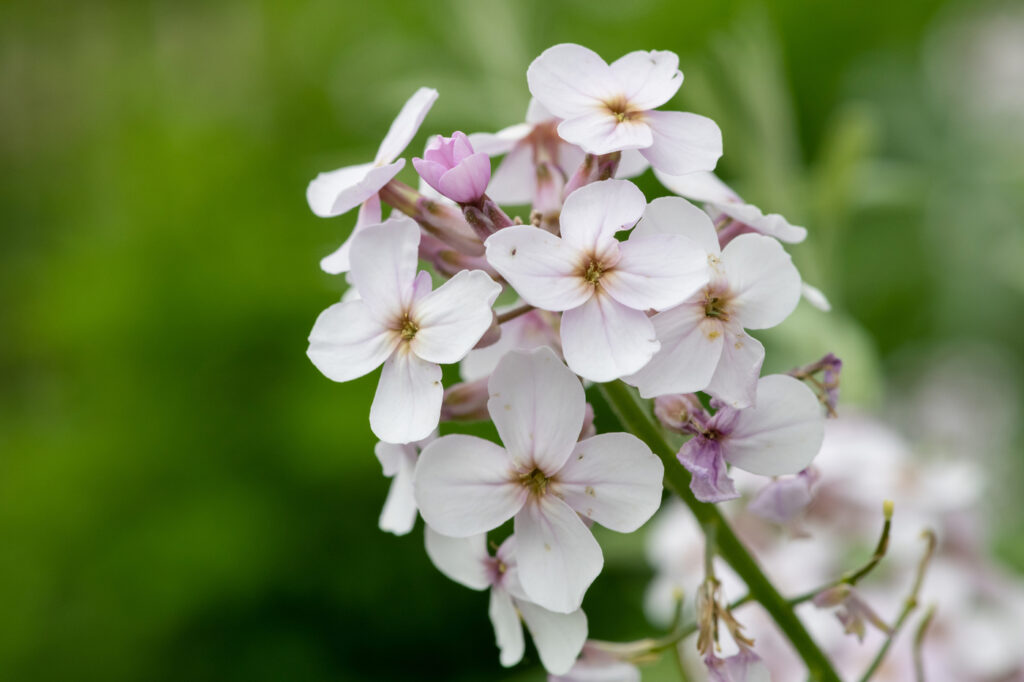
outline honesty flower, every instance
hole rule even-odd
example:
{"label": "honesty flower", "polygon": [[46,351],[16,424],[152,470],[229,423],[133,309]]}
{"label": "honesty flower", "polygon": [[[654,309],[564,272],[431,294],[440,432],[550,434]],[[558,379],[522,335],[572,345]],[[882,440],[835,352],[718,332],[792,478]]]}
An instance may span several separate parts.
{"label": "honesty flower", "polygon": [[661,349],[644,368],[626,380],[639,388],[642,397],[704,390],[735,408],[753,404],[756,383],[764,357],[764,347],[744,329],[762,329],[776,326],[793,311],[799,301],[801,279],[790,257],[776,240],[762,235],[740,235],[721,250],[712,223],[706,214],[681,197],[663,197],[652,202],[634,233],[646,237],[661,234],[688,236],[707,253],[706,269],[707,285],[679,306],[655,315],[652,320]]}
{"label": "honesty flower", "polygon": [[462,204],[475,202],[484,195],[491,177],[490,159],[486,153],[475,152],[470,141],[464,133],[457,131],[449,138],[438,136],[432,139],[425,150],[423,158],[415,157],[412,164],[423,180],[443,196]]}
{"label": "honesty flower", "polygon": [[360,298],[332,305],[318,317],[309,338],[308,356],[323,374],[334,381],[346,381],[365,375],[383,363],[383,369],[370,412],[370,427],[381,441],[403,443],[425,439],[438,425],[443,390],[440,364],[455,363],[464,357],[490,326],[493,316],[491,306],[502,288],[482,271],[462,271],[432,293],[429,272],[416,273],[420,229],[414,221],[403,216],[364,229],[353,240],[351,278]]}
{"label": "honesty flower", "polygon": [[698,245],[682,234],[634,233],[625,243],[617,240],[614,233],[632,227],[644,213],[647,200],[636,186],[625,180],[608,180],[583,186],[567,198],[561,214],[561,238],[533,226],[514,226],[500,230],[485,241],[487,261],[513,286],[522,299],[542,310],[563,311],[560,329],[563,353],[570,370],[591,381],[607,381],[633,373],[645,365],[659,348],[653,324],[646,314],[647,309],[663,310],[680,303],[707,282],[706,256]]}
{"label": "honesty flower", "polygon": [[379,520],[379,529],[400,536],[409,533],[414,526],[417,515],[417,511],[413,489],[413,476],[419,451],[436,437],[436,431],[423,440],[415,443],[397,444],[380,441],[375,445],[374,452],[382,467],[384,475],[392,480]]}
{"label": "honesty flower", "polygon": [[622,433],[602,434],[576,443],[584,423],[585,399],[582,384],[547,347],[530,352],[513,351],[506,355],[490,377],[488,409],[505,447],[466,434],[442,437],[424,449],[417,466],[414,485],[417,503],[426,522],[440,533],[462,538],[491,530],[513,517],[520,579],[528,599],[548,609],[566,614],[579,608],[585,591],[603,567],[602,550],[579,515],[619,532],[632,532],[641,526],[660,505],[663,465],[637,437]]}
{"label": "honesty flower", "polygon": [[524,593],[519,582],[515,553],[515,536],[507,538],[492,557],[488,554],[486,534],[480,534],[462,538],[453,538],[442,535],[428,526],[426,530],[426,550],[434,565],[450,579],[474,590],[490,589],[489,616],[494,629],[502,666],[509,667],[521,661],[525,649],[521,620],[530,633],[545,669],[554,674],[562,674],[570,669],[584,645],[587,635],[587,620],[583,611],[578,609],[566,614],[553,612],[530,602]]}
{"label": "honesty flower", "polygon": [[641,676],[639,669],[634,665],[614,657],[591,643],[587,643],[583,648],[582,655],[567,673],[560,675],[548,675],[548,682],[640,682]]}
{"label": "honesty flower", "polygon": [[527,76],[530,93],[555,116],[564,119],[558,126],[559,135],[568,142],[578,145],[591,154],[606,154],[635,148],[657,169],[678,175],[713,169],[722,153],[721,131],[712,120],[692,113],[655,111],[676,93],[684,78],[678,67],[678,56],[668,51],[633,51],[609,65],[593,51],[576,44],[560,44],[546,50],[528,67]]}
{"label": "honesty flower", "polygon": [[710,682],[770,682],[771,678],[768,668],[760,658],[749,647],[741,645],[737,654],[723,659],[719,658],[712,653],[705,657],[704,662],[708,669]]}
{"label": "honesty flower", "polygon": [[706,431],[686,442],[678,453],[679,460],[693,475],[691,488],[698,499],[707,502],[719,502],[738,496],[726,470],[726,462],[751,473],[766,476],[775,476],[795,473],[806,468],[819,451],[824,437],[824,416],[818,400],[812,391],[797,379],[783,375],[769,375],[756,382],[757,405],[742,410],[722,405],[707,424]]}
{"label": "honesty flower", "polygon": [[751,501],[747,508],[750,513],[777,524],[787,524],[804,511],[813,499],[813,488],[821,475],[814,469],[809,467],[794,476],[778,478],[761,489]]}
{"label": "honesty flower", "polygon": [[887,623],[879,617],[866,601],[862,599],[856,589],[848,584],[842,583],[819,592],[812,600],[816,607],[824,609],[836,607],[835,615],[843,627],[846,634],[854,634],[861,643],[866,635],[866,624],[870,623],[882,633],[889,634],[891,630]]}

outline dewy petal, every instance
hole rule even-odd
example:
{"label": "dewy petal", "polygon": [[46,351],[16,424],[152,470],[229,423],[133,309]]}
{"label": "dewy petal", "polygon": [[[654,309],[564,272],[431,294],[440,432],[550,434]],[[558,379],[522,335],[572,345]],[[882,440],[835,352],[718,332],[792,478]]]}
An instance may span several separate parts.
{"label": "dewy petal", "polygon": [[602,277],[601,285],[608,294],[624,305],[639,310],[663,310],[681,303],[707,284],[709,278],[707,254],[697,243],[684,236],[667,234],[631,235],[629,239],[619,245],[619,259],[613,269]]}
{"label": "dewy petal", "polygon": [[426,523],[442,534],[457,537],[464,537],[492,530],[516,514],[526,501],[527,489],[515,480],[510,458],[505,450],[491,442],[471,436],[457,434],[445,436],[428,445],[421,453],[414,476],[414,487],[417,504]]}
{"label": "dewy petal", "polygon": [[736,321],[743,327],[749,329],[762,329],[775,326],[783,321],[795,308],[801,295],[801,278],[789,255],[777,240],[762,235],[746,234],[734,238],[722,252],[721,267],[727,278],[734,297],[732,304]]}
{"label": "dewy petal", "polygon": [[643,119],[620,121],[616,115],[607,109],[598,109],[587,113],[564,120],[557,126],[558,134],[566,142],[577,145],[590,154],[601,155],[619,151],[649,148],[654,140],[652,129]]}
{"label": "dewy petal", "polygon": [[765,355],[764,348],[761,343],[738,328],[727,328],[723,335],[722,353],[713,375],[705,390],[711,395],[730,406],[739,409],[755,404],[757,395],[756,386]]}
{"label": "dewy petal", "polygon": [[352,242],[355,236],[367,226],[381,223],[381,202],[378,194],[374,194],[360,206],[356,223],[349,237],[336,251],[321,259],[320,263],[321,269],[329,274],[338,274],[350,271],[350,252]]}
{"label": "dewy petal", "polygon": [[500,204],[509,204],[513,205],[528,204],[532,202],[536,185],[536,181],[532,150],[529,144],[522,144],[513,148],[500,163],[492,175],[487,191],[491,199]]}
{"label": "dewy petal", "polygon": [[379,163],[389,163],[402,154],[405,149],[418,131],[426,115],[438,97],[438,92],[431,88],[421,87],[405,104],[391,125],[380,146],[375,161]]}
{"label": "dewy petal", "polygon": [[404,535],[410,532],[416,523],[417,511],[413,490],[413,474],[416,462],[415,447],[378,442],[375,447],[375,453],[382,466],[385,475],[393,478],[379,520],[379,529],[398,535]]}
{"label": "dewy petal", "polygon": [[499,659],[503,667],[511,667],[522,659],[525,648],[525,643],[520,620],[511,596],[506,590],[495,588],[490,591],[489,604],[489,616],[495,632],[496,643],[500,651]]}
{"label": "dewy petal", "polygon": [[597,382],[609,381],[637,372],[650,360],[660,347],[652,323],[645,313],[625,306],[605,294],[598,294],[581,306],[563,313],[561,324],[561,337],[564,357],[570,369],[582,377]]}
{"label": "dewy petal", "polygon": [[824,418],[821,406],[813,391],[797,379],[783,375],[768,375],[757,382],[757,406],[739,411],[723,446],[723,454],[731,464],[755,474],[772,476],[796,473],[809,465],[820,449],[824,434]]}
{"label": "dewy petal", "polygon": [[418,261],[418,249],[420,238],[420,227],[410,218],[402,216],[392,218],[381,224],[364,228],[353,241],[351,252],[351,276],[353,284],[371,311],[385,322],[390,322],[404,313],[411,299]]}
{"label": "dewy petal", "polygon": [[710,217],[702,210],[681,197],[661,197],[654,200],[647,206],[641,219],[630,237],[645,236],[656,234],[674,234],[687,237],[697,244],[707,254],[718,256],[721,251],[716,231]]}
{"label": "dewy petal", "polygon": [[473,590],[483,590],[491,586],[491,579],[487,564],[489,558],[486,534],[479,534],[462,538],[454,538],[442,535],[427,525],[425,532],[425,542],[426,552],[437,569],[448,578]]}
{"label": "dewy petal", "polygon": [[346,167],[319,175],[307,185],[307,201],[312,211],[319,217],[332,217],[345,213],[366,201],[377,193],[396,176],[404,166],[406,160],[400,159],[392,163],[381,166],[370,164]]}
{"label": "dewy petal", "polygon": [[485,243],[487,261],[516,291],[524,301],[544,310],[561,311],[581,305],[593,295],[593,289],[579,273],[583,256],[576,247],[542,229],[525,225],[504,228],[489,237]]}
{"label": "dewy petal", "polygon": [[732,480],[729,476],[720,443],[698,435],[685,443],[677,454],[679,461],[692,475],[690,487],[696,498],[703,502],[716,503],[739,497]]}
{"label": "dewy petal", "polygon": [[438,426],[443,395],[442,373],[439,365],[421,359],[407,348],[400,348],[385,362],[370,411],[371,430],[382,441],[394,443],[406,443],[424,439]]}
{"label": "dewy petal", "polygon": [[807,231],[804,227],[792,225],[782,216],[778,214],[765,214],[756,206],[744,203],[713,204],[715,209],[739,222],[744,223],[756,231],[789,243],[800,243],[807,237]]}
{"label": "dewy petal", "polygon": [[655,169],[677,175],[700,171],[713,170],[722,154],[722,140],[720,128],[709,118],[692,113],[669,111],[648,111],[644,116],[653,133],[653,144],[641,151]]}
{"label": "dewy petal", "polygon": [[600,56],[585,47],[574,44],[558,44],[547,49],[531,63],[526,74],[530,92],[553,116],[564,119],[586,113],[617,95],[614,76],[609,66]]}
{"label": "dewy petal", "polygon": [[713,173],[709,171],[694,172],[681,175],[672,175],[655,169],[654,174],[662,185],[674,193],[693,201],[712,203],[717,205],[734,202],[742,203],[742,199],[730,188]]}
{"label": "dewy petal", "polygon": [[563,501],[550,493],[539,497],[532,497],[515,516],[514,531],[517,541],[518,565],[520,582],[530,600],[542,607],[561,613],[570,613],[579,608],[586,590],[604,567],[601,548],[579,516]]}
{"label": "dewy petal", "polygon": [[611,179],[585,185],[566,198],[560,217],[562,239],[574,247],[590,255],[603,249],[615,240],[615,233],[633,226],[641,217],[646,207],[646,199],[641,190],[629,181]]}
{"label": "dewy petal", "polygon": [[671,51],[652,50],[631,52],[612,63],[610,67],[628,101],[630,108],[636,110],[654,109],[668,102],[677,92],[683,81],[683,73],[678,69],[679,57]]}
{"label": "dewy petal", "polygon": [[517,601],[516,605],[535,644],[543,666],[550,673],[556,675],[566,673],[572,667],[586,640],[588,631],[587,618],[581,609],[568,614],[556,613],[526,601]]}
{"label": "dewy petal", "polygon": [[566,368],[550,348],[543,347],[532,351],[511,351],[504,356],[492,374],[488,384],[489,394],[488,411],[509,454],[518,467],[537,467],[550,477],[562,467],[572,451],[583,425],[585,409],[585,394],[579,379]]}
{"label": "dewy petal", "polygon": [[393,353],[399,342],[398,335],[383,327],[364,302],[359,299],[335,304],[323,311],[317,319],[310,334],[307,355],[316,367],[326,376],[334,381],[347,381],[367,374],[385,361]]}
{"label": "dewy petal", "polygon": [[411,316],[419,328],[410,343],[412,350],[422,359],[441,364],[449,364],[461,360],[480,339],[490,326],[493,319],[492,305],[502,288],[481,270],[463,270],[413,305]]}
{"label": "dewy petal", "polygon": [[647,398],[675,393],[692,393],[706,388],[710,382],[721,357],[724,338],[721,324],[706,317],[702,300],[689,302],[654,316],[651,320],[661,347],[648,364],[635,374],[626,378],[627,382],[637,387],[642,397]]}
{"label": "dewy petal", "polygon": [[606,433],[589,438],[577,444],[571,455],[552,484],[552,491],[580,514],[612,530],[626,533],[635,531],[647,521],[660,506],[664,468],[660,460],[637,437],[624,433]]}

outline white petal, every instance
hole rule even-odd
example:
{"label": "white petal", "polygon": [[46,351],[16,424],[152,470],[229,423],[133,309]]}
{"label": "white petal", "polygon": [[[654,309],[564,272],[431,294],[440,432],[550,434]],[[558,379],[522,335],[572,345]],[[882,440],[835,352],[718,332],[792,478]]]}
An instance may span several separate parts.
{"label": "white petal", "polygon": [[380,146],[375,161],[379,163],[389,163],[402,154],[419,129],[426,115],[438,97],[438,93],[435,89],[422,87],[405,103],[391,125]]}
{"label": "white petal", "polygon": [[679,59],[674,52],[653,50],[632,52],[613,62],[610,66],[627,98],[631,109],[640,110],[654,109],[668,102],[677,92],[683,81],[683,73],[678,69]]}
{"label": "white petal", "polygon": [[420,229],[416,222],[405,216],[391,218],[382,224],[363,228],[353,241],[351,252],[351,279],[360,296],[375,315],[387,322],[404,313],[411,299],[418,261],[418,247],[420,239]]}
{"label": "white petal", "polygon": [[729,463],[752,473],[768,476],[798,473],[809,465],[820,449],[824,435],[824,415],[819,402],[813,391],[797,379],[783,375],[768,375],[757,382],[757,406],[740,411],[723,446],[723,454]]}
{"label": "white petal", "polygon": [[611,179],[585,185],[571,194],[565,201],[560,218],[562,239],[574,247],[590,255],[603,249],[615,240],[615,233],[633,226],[641,217],[646,207],[646,199],[641,190],[629,181]]}
{"label": "white petal", "polygon": [[550,674],[557,675],[566,673],[574,664],[582,649],[587,637],[588,629],[586,616],[581,609],[568,614],[556,613],[526,601],[517,601],[516,605],[535,644],[543,666]]}
{"label": "white petal", "polygon": [[416,452],[412,446],[404,446],[382,442],[378,442],[375,447],[375,453],[382,466],[385,475],[393,478],[379,520],[379,526],[381,530],[399,535],[404,535],[410,532],[416,523],[417,511],[413,489],[413,477],[416,461]]}
{"label": "white petal", "polygon": [[424,439],[438,426],[443,395],[441,366],[420,359],[406,347],[401,347],[385,362],[370,411],[371,430],[381,440],[393,443],[406,443]]}
{"label": "white petal", "polygon": [[[557,163],[559,167],[569,179],[583,162],[587,154],[578,146],[563,142],[558,145],[557,156]],[[640,154],[634,150],[623,152],[624,156],[628,154]],[[646,165],[646,158],[644,162]]]}
{"label": "white petal", "polygon": [[645,523],[660,506],[664,468],[660,459],[635,436],[624,433],[606,433],[581,441],[577,446],[552,485],[552,491],[579,513],[612,530],[620,532],[633,532]]}
{"label": "white petal", "polygon": [[721,251],[716,231],[710,217],[701,209],[681,197],[661,197],[654,200],[649,204],[631,236],[658,234],[676,234],[689,238],[699,245],[706,254],[719,255]]}
{"label": "white petal", "polygon": [[622,150],[621,158],[614,177],[619,179],[632,178],[641,174],[649,168],[650,164],[642,154],[636,149]]}
{"label": "white petal", "polygon": [[528,87],[531,93],[553,116],[564,119],[584,113],[616,95],[616,81],[610,68],[602,58],[591,50],[576,44],[560,44],[548,48],[532,62],[527,72]]}
{"label": "white petal", "polygon": [[538,228],[524,225],[505,228],[490,236],[485,243],[487,261],[516,291],[524,301],[544,310],[560,311],[578,306],[593,295],[593,287],[586,282],[579,272],[583,257],[578,249],[548,232]]}
{"label": "white petal", "polygon": [[735,327],[725,332],[721,356],[711,380],[705,390],[713,396],[735,408],[743,408],[756,403],[756,385],[765,354],[762,343]]}
{"label": "white petal", "polygon": [[492,156],[496,156],[509,153],[522,140],[533,131],[534,126],[529,123],[519,123],[501,130],[496,133],[475,133],[468,135],[469,141],[475,152],[482,152]]}
{"label": "white petal", "polygon": [[487,192],[491,199],[500,204],[528,204],[532,202],[536,185],[536,179],[532,148],[528,143],[514,147],[501,162],[493,174]]}
{"label": "white petal", "polygon": [[378,195],[374,194],[360,206],[356,223],[349,237],[336,251],[321,259],[320,263],[321,269],[329,274],[338,274],[350,271],[350,251],[354,237],[367,226],[381,223],[381,203]]}
{"label": "white petal", "polygon": [[597,382],[610,381],[636,372],[646,364],[659,348],[653,325],[645,313],[622,305],[607,295],[599,294],[581,306],[563,313],[561,324],[561,337],[564,357],[570,369],[582,377]]}
{"label": "white petal", "polygon": [[386,360],[397,347],[399,340],[396,334],[382,326],[363,301],[355,300],[335,304],[323,311],[317,319],[310,334],[307,354],[315,366],[326,376],[334,381],[347,381],[367,374]]}
{"label": "white petal", "polygon": [[816,287],[804,282],[801,287],[801,294],[804,299],[814,307],[824,312],[830,312],[832,308],[828,299],[822,291]]}
{"label": "white petal", "polygon": [[490,326],[493,319],[492,304],[501,291],[501,286],[480,270],[464,270],[414,304],[411,315],[419,328],[411,342],[412,349],[420,358],[441,364],[449,364],[461,360],[480,339]]}
{"label": "white petal", "polygon": [[624,150],[641,149],[650,147],[654,140],[652,129],[644,120],[628,120],[620,121],[616,115],[606,108],[602,108],[561,121],[557,128],[559,136],[567,142],[577,145],[590,154],[601,155]]}
{"label": "white petal", "polygon": [[633,235],[619,246],[620,257],[613,270],[605,274],[601,280],[601,285],[608,294],[624,305],[639,310],[663,310],[681,303],[707,284],[709,276],[707,254],[697,243],[683,236],[668,234]]}
{"label": "white petal", "polygon": [[672,175],[655,169],[654,174],[662,185],[674,193],[694,201],[722,204],[734,202],[743,202],[739,196],[713,173],[708,171],[694,172],[681,175]]}
{"label": "white petal", "polygon": [[525,117],[525,122],[534,125],[552,120],[556,117],[542,104],[535,98],[531,97]]}
{"label": "white petal", "polygon": [[700,171],[712,171],[722,154],[722,141],[720,128],[710,118],[691,113],[670,111],[649,111],[644,115],[653,135],[653,144],[641,151],[655,169],[677,175]]}
{"label": "white petal", "polygon": [[511,667],[522,659],[525,648],[525,643],[520,620],[511,596],[506,590],[495,588],[490,591],[489,604],[489,616],[495,632],[496,643],[500,651],[499,659],[503,667]]}
{"label": "white petal", "polygon": [[414,484],[417,504],[426,523],[442,534],[457,537],[464,537],[492,530],[513,516],[525,502],[527,489],[516,481],[510,458],[504,449],[486,440],[466,435],[457,434],[445,436],[428,445],[422,452],[417,465]]}
{"label": "white petal", "polygon": [[589,530],[580,518],[565,502],[550,494],[546,494],[539,498],[533,496],[515,516],[514,530],[517,541],[519,579],[526,594],[531,601],[547,609],[561,613],[570,613],[579,608],[586,590],[603,568],[603,558],[600,547]]}
{"label": "white petal", "polygon": [[549,476],[557,472],[569,456],[576,442],[584,421],[585,405],[584,389],[578,378],[565,367],[550,348],[544,347],[529,352],[511,351],[499,362],[488,383],[489,394],[488,411],[509,454],[521,466],[538,467]]}
{"label": "white petal", "polygon": [[745,234],[733,239],[722,252],[721,265],[735,298],[732,303],[735,313],[734,319],[743,327],[749,329],[762,329],[775,326],[783,321],[795,308],[799,301],[801,290],[801,278],[789,255],[775,239],[761,235]]}
{"label": "white petal", "polygon": [[761,233],[789,243],[800,243],[807,237],[807,231],[804,227],[792,225],[782,216],[778,214],[764,214],[758,207],[745,203],[716,203],[712,206],[722,213],[748,226]]}
{"label": "white petal", "polygon": [[428,556],[441,573],[450,579],[473,590],[484,590],[492,584],[487,564],[489,558],[486,534],[479,534],[462,538],[447,537],[428,526],[425,531],[425,545]]}
{"label": "white petal", "polygon": [[646,398],[677,393],[692,393],[706,388],[710,382],[721,357],[724,337],[721,323],[706,317],[702,301],[692,301],[654,316],[652,320],[661,348],[648,364],[636,374],[626,378],[627,382],[637,387],[642,397]]}
{"label": "white petal", "polygon": [[332,217],[345,213],[366,201],[393,179],[404,166],[406,160],[400,159],[383,167],[368,164],[346,167],[333,171],[319,174],[307,187],[307,201],[312,211],[319,217]]}

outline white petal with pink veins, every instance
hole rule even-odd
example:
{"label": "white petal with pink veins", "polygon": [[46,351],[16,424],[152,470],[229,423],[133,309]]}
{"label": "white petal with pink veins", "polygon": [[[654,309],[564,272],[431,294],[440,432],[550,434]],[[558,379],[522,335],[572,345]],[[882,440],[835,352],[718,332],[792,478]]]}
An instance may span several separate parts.
{"label": "white petal with pink veins", "polygon": [[545,310],[560,311],[579,306],[593,295],[593,287],[586,283],[580,271],[583,256],[578,249],[548,232],[532,226],[512,226],[501,230],[489,237],[485,243],[487,260],[509,283],[525,302]]}
{"label": "white petal with pink veins", "polygon": [[425,542],[426,552],[436,568],[448,578],[473,590],[484,590],[492,584],[487,564],[490,559],[487,548],[487,539],[485,533],[461,538],[455,538],[442,535],[427,525],[425,532]]}
{"label": "white petal with pink veins", "polygon": [[584,114],[619,94],[612,71],[604,60],[594,52],[582,46],[574,44],[558,44],[547,49],[530,64],[527,73],[528,86],[532,96],[554,116],[563,119]]}
{"label": "white petal with pink veins", "polygon": [[715,122],[706,117],[691,113],[670,111],[648,111],[644,116],[653,133],[653,144],[641,151],[655,169],[678,175],[699,171],[713,170],[722,154],[722,142],[721,131]]}
{"label": "white petal with pink veins", "polygon": [[739,409],[755,404],[757,397],[756,386],[765,354],[763,344],[736,327],[725,329],[721,356],[711,380],[705,390],[710,394],[732,407]]}
{"label": "white petal with pink veins", "polygon": [[562,239],[574,247],[591,255],[595,252],[599,253],[610,245],[616,245],[615,233],[633,226],[641,217],[647,205],[645,196],[639,188],[629,181],[611,179],[585,185],[567,197],[560,217]]}
{"label": "white petal with pink veins", "polygon": [[358,206],[376,194],[398,174],[405,164],[404,158],[382,166],[367,164],[346,167],[320,174],[308,184],[306,193],[307,201],[313,213],[320,217],[331,217],[343,214]]}
{"label": "white petal with pink veins", "polygon": [[365,375],[381,364],[394,352],[399,342],[398,334],[384,327],[363,301],[353,300],[332,305],[319,315],[310,334],[307,355],[316,367],[326,376],[334,381],[347,381]]}
{"label": "white petal with pink veins", "polygon": [[610,67],[632,110],[641,110],[654,109],[668,102],[679,89],[683,81],[683,73],[678,69],[679,57],[674,52],[653,50],[631,52],[612,63]]}
{"label": "white petal with pink veins", "polygon": [[660,197],[648,204],[641,219],[632,233],[632,237],[659,234],[674,234],[683,236],[692,240],[707,254],[718,256],[721,251],[716,231],[710,217],[702,210],[681,197]]}
{"label": "white petal with pink veins", "polygon": [[355,287],[372,312],[384,321],[389,322],[403,313],[411,299],[417,271],[420,230],[416,222],[405,216],[391,218],[382,224],[366,227],[353,240],[351,255],[351,278]]}
{"label": "white petal with pink veins", "polygon": [[407,101],[391,125],[378,150],[375,161],[380,164],[389,163],[402,154],[405,149],[418,131],[426,115],[438,97],[438,92],[431,88],[422,87]]}
{"label": "white petal with pink veins", "polygon": [[650,360],[660,347],[656,337],[654,326],[644,312],[627,307],[605,294],[598,294],[581,306],[563,313],[561,324],[561,334],[563,353],[569,368],[582,377],[597,382],[609,381],[637,372]]}
{"label": "white petal with pink veins", "polygon": [[401,347],[385,362],[370,411],[371,430],[380,440],[393,443],[406,443],[424,439],[438,426],[443,395],[442,372],[439,365],[420,359],[407,347]]}
{"label": "white petal with pink veins", "polygon": [[675,393],[690,393],[705,389],[709,384],[721,357],[724,339],[721,322],[706,318],[702,295],[698,301],[692,301],[654,316],[652,320],[661,348],[644,368],[624,380],[638,388],[642,397],[647,398]]}
{"label": "white petal with pink veins", "polygon": [[629,240],[619,244],[619,259],[612,270],[602,277],[600,284],[608,294],[624,305],[639,310],[663,310],[681,303],[707,284],[709,278],[706,253],[698,244],[684,236],[667,234],[631,235]]}
{"label": "white petal with pink veins", "polygon": [[412,309],[411,317],[419,327],[410,343],[412,349],[420,358],[441,364],[449,364],[461,360],[473,347],[490,326],[493,319],[492,305],[502,288],[481,270],[462,270],[436,290],[416,302]]}
{"label": "white petal with pink veins", "polygon": [[511,596],[506,590],[495,588],[490,591],[489,604],[489,615],[495,633],[496,643],[500,651],[499,660],[504,667],[511,667],[522,659],[525,648],[525,643],[520,620]]}
{"label": "white petal with pink veins", "polygon": [[731,305],[734,312],[732,319],[743,327],[749,329],[762,329],[779,325],[795,308],[801,296],[801,278],[789,255],[777,240],[762,235],[746,234],[734,238],[722,252],[721,267],[729,283],[729,287],[734,297]]}
{"label": "white petal with pink veins", "polygon": [[564,120],[558,126],[558,134],[566,142],[577,145],[590,154],[601,155],[619,151],[645,148],[650,147],[654,139],[651,127],[643,120],[621,120],[612,112],[605,107],[591,112]]}
{"label": "white petal with pink veins", "polygon": [[581,609],[567,614],[553,612],[531,603],[517,600],[516,605],[537,649],[543,666],[550,674],[557,675],[567,672],[572,667],[581,651],[586,640],[588,631],[587,618]]}

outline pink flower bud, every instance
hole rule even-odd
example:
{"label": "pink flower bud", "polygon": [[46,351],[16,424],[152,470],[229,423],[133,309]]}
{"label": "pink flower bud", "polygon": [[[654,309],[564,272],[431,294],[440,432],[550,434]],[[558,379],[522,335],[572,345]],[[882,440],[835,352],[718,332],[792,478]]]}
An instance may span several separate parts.
{"label": "pink flower bud", "polygon": [[424,181],[443,195],[461,204],[473,203],[479,200],[484,194],[490,181],[491,172],[489,156],[482,152],[475,152],[466,135],[457,131],[450,138],[438,137],[431,141],[424,153],[424,158],[414,158],[412,162],[414,167]]}

